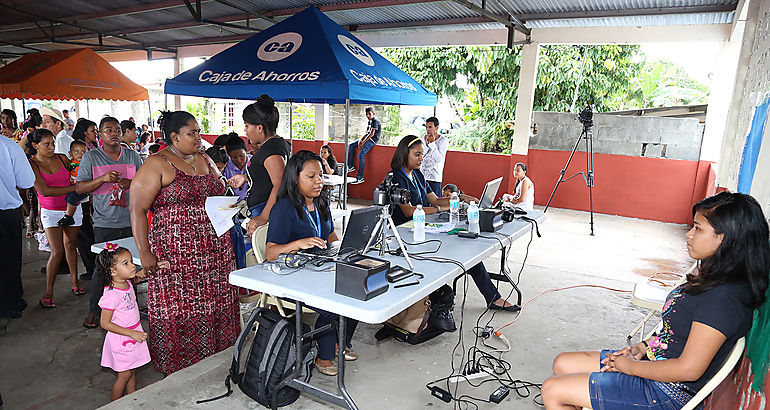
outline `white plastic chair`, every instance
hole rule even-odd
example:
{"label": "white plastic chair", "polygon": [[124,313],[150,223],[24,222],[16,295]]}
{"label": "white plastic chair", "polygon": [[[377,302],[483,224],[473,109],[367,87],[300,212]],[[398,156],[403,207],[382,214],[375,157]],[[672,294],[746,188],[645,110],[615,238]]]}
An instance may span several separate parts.
{"label": "white plastic chair", "polygon": [[729,353],[723,364],[717,372],[698,392],[686,405],[682,407],[682,410],[692,410],[709,396],[731,372],[743,354],[745,345],[745,337],[741,337],[736,343]]}
{"label": "white plastic chair", "polygon": [[636,326],[627,337],[629,341],[641,330],[641,336],[643,340],[649,338],[650,335],[645,335],[644,329],[646,324],[656,312],[661,312],[670,291],[684,283],[688,274],[692,273],[697,267],[697,261],[688,270],[672,287],[656,285],[647,280],[636,283],[631,295],[631,303],[637,306],[651,310],[647,314]]}
{"label": "white plastic chair", "polygon": [[[251,238],[252,248],[246,254],[246,265],[250,266],[264,263],[266,259],[266,244],[267,232],[269,223],[257,228],[253,233]],[[280,315],[288,317],[281,300],[263,292],[252,295],[239,297],[240,303],[251,303],[256,302],[253,307],[241,311],[241,327],[245,326],[245,322],[246,318],[250,313],[258,308],[270,305],[276,306]]]}

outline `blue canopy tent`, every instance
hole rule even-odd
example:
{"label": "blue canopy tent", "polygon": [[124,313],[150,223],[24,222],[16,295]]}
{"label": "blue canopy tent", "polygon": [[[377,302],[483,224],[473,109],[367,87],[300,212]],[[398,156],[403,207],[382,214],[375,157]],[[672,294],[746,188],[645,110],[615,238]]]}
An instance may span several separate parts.
{"label": "blue canopy tent", "polygon": [[[165,93],[203,97],[253,100],[261,94],[267,94],[277,101],[312,103],[345,104],[345,158],[348,150],[349,104],[365,104],[436,105],[436,95],[428,91],[420,84],[314,7],[309,8],[215,55],[205,62],[165,82]],[[344,183],[343,196],[347,198],[347,187]],[[343,175],[347,175],[347,162],[345,162]]]}

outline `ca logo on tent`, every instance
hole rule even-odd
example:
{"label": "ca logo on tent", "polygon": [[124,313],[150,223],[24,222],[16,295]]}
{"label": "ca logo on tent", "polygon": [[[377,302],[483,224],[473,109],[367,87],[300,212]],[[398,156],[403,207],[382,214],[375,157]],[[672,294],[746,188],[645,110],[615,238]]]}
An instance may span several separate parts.
{"label": "ca logo on tent", "polygon": [[285,32],[272,37],[261,44],[257,51],[257,57],[264,61],[271,61],[269,62],[279,61],[288,57],[298,50],[302,43],[302,36],[295,32]]}
{"label": "ca logo on tent", "polygon": [[361,46],[357,42],[346,36],[341,34],[337,36],[337,37],[340,42],[346,50],[359,60],[365,64],[369,66],[374,66],[374,61],[370,54]]}

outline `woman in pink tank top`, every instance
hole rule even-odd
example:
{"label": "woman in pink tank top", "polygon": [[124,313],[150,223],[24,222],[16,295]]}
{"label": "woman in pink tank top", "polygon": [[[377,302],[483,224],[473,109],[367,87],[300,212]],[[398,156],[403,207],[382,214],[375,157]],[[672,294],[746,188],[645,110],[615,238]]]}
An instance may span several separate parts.
{"label": "woman in pink tank top", "polygon": [[74,217],[77,222],[72,226],[62,228],[55,223],[63,216],[66,209],[65,195],[75,190],[75,186],[70,183],[69,160],[63,155],[54,153],[54,137],[51,131],[42,128],[36,130],[29,135],[26,143],[32,156],[30,161],[36,178],[34,186],[37,192],[41,209],[41,222],[45,230],[51,251],[46,267],[46,290],[39,303],[43,308],[54,308],[53,287],[62,257],[66,256],[72,283],[72,292],[76,295],[85,295],[85,290],[79,286],[77,271],[77,255],[76,246],[79,227],[82,220],[82,212],[79,207]]}

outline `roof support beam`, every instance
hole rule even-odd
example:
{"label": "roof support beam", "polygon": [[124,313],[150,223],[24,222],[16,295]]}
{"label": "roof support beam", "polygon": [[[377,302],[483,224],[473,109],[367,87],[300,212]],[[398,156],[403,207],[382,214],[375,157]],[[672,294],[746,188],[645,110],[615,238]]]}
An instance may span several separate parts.
{"label": "roof support beam", "polygon": [[[372,0],[370,1],[360,1],[356,3],[345,3],[325,5],[321,5],[315,6],[323,12],[353,10],[365,8],[383,7],[436,2],[444,0]],[[294,8],[278,9],[260,12],[260,15],[271,17],[293,15],[306,9],[306,7],[298,7]]]}
{"label": "roof support beam", "polygon": [[[75,28],[93,33],[98,35],[102,33],[96,31],[75,23],[63,21],[58,19],[50,18],[33,13],[11,6],[5,6],[5,7],[12,10],[17,12],[37,19],[42,21],[46,21],[52,23],[56,23],[70,26]],[[147,46],[143,43],[125,36],[121,37],[127,41],[129,41],[140,45],[143,47]],[[54,42],[53,26],[51,26],[50,42]]]}
{"label": "roof support beam", "polygon": [[213,25],[217,25],[221,27],[226,27],[233,28],[250,31],[254,31],[259,32],[261,30],[246,26],[242,26],[238,25],[205,18],[203,17],[201,9],[201,0],[195,0],[195,7],[191,4],[189,0],[184,0],[187,7],[196,22]]}
{"label": "roof support beam", "polygon": [[4,44],[10,46],[16,47],[33,51],[34,52],[44,52],[47,50],[44,50],[28,46],[29,45],[20,44],[9,42],[2,40],[0,40],[0,44]]}
{"label": "roof support beam", "polygon": [[618,17],[660,15],[685,14],[723,12],[730,12],[735,10],[735,6],[730,4],[722,4],[718,5],[696,6],[669,7],[638,9],[629,9],[607,10],[558,12],[550,13],[525,14],[519,15],[524,21],[536,20],[568,19],[581,18],[595,18]]}
{"label": "roof support beam", "polygon": [[530,36],[531,30],[525,26],[517,17],[511,15],[504,17],[493,13],[486,9],[479,6],[468,0],[451,0],[454,2],[461,5],[477,13],[492,19],[499,23],[503,24],[507,27],[512,28]]}
{"label": "roof support beam", "polygon": [[349,31],[362,31],[375,30],[392,29],[412,27],[421,27],[439,25],[474,24],[475,23],[486,23],[493,22],[493,20],[483,16],[479,16],[477,17],[470,17],[443,19],[426,20],[385,23],[355,25],[351,25],[344,27]]}
{"label": "roof support beam", "polygon": [[[242,12],[250,15],[260,19],[263,19],[274,24],[279,23],[276,19],[263,15],[259,13],[253,12],[245,8],[226,0],[214,0],[221,4],[223,4],[236,9]],[[248,25],[248,19],[247,21],[247,27]]]}

